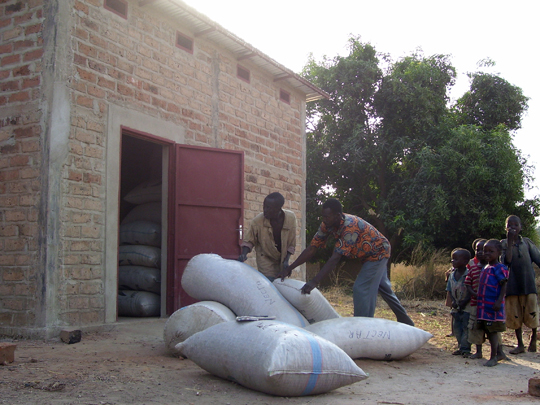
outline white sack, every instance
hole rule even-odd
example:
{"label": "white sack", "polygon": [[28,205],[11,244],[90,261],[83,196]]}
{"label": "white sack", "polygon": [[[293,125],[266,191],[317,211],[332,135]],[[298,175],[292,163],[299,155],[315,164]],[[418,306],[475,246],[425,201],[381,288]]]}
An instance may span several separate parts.
{"label": "white sack", "polygon": [[164,332],[164,337],[165,345],[174,355],[184,355],[174,347],[196,333],[204,330],[216,324],[228,321],[234,321],[236,316],[229,308],[217,302],[211,301],[202,301],[179,309],[170,316],[165,325]]}
{"label": "white sack", "polygon": [[352,359],[363,358],[378,360],[394,360],[403,358],[421,348],[434,335],[421,329],[409,325],[386,319],[363,317],[343,317],[324,321],[309,325],[306,329],[334,343],[346,352]]}
{"label": "white sack", "polygon": [[121,224],[124,224],[140,220],[145,220],[161,224],[162,214],[162,202],[152,202],[135,206],[126,216],[122,221]]}
{"label": "white sack", "polygon": [[140,184],[125,195],[124,200],[133,204],[142,204],[152,202],[161,201],[162,197],[162,183],[161,179],[157,179],[153,180],[147,181]]}
{"label": "white sack", "polygon": [[317,288],[313,289],[309,294],[302,294],[301,289],[306,283],[302,281],[288,278],[283,281],[278,278],[272,283],[283,296],[289,302],[311,323],[341,317],[337,312]]}
{"label": "white sack", "polygon": [[238,316],[248,315],[265,316],[275,316],[277,320],[301,327],[307,326],[308,322],[278,291],[268,279],[258,271],[244,263],[234,260],[224,259],[215,254],[199,254],[191,259],[187,264],[181,280],[183,289],[192,297],[201,301],[217,301],[229,308]]}
{"label": "white sack", "polygon": [[218,324],[194,335],[178,345],[180,350],[191,360],[205,370],[219,377],[233,381],[246,387],[269,394],[281,396],[296,396],[320,394],[367,378],[366,374],[340,349],[332,343],[301,328],[275,321],[236,322],[232,321]]}
{"label": "white sack", "polygon": [[161,249],[156,247],[141,245],[127,245],[123,246],[119,246],[119,253],[118,258],[120,267],[121,266],[129,265],[150,267],[159,269],[161,264]]}
{"label": "white sack", "polygon": [[141,266],[119,266],[118,271],[118,281],[119,289],[129,290],[146,291],[152,292],[157,294],[161,294],[161,270],[159,269]]}
{"label": "white sack", "polygon": [[160,296],[154,293],[142,291],[120,290],[118,293],[118,315],[121,316],[145,317],[158,316],[160,315]]}
{"label": "white sack", "polygon": [[143,220],[139,220],[120,225],[119,234],[119,240],[120,244],[141,245],[145,245],[159,247],[161,246],[161,225],[154,222]]}

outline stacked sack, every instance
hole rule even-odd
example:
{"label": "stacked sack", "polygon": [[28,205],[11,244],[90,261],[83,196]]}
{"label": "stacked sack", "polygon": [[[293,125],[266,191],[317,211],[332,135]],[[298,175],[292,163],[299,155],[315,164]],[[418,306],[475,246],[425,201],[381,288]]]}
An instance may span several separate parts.
{"label": "stacked sack", "polygon": [[118,311],[119,316],[147,317],[160,315],[161,273],[161,180],[143,182],[124,197],[125,201],[136,205],[128,214],[121,223],[119,233],[119,265],[118,272],[119,278]]}
{"label": "stacked sack", "polygon": [[164,338],[166,346],[173,354],[186,357],[210,373],[258,391],[281,396],[298,396],[319,394],[368,378],[362,369],[356,365],[354,359],[363,358],[390,360],[402,358],[418,349],[433,336],[418,328],[383,319],[351,317],[341,317],[316,288],[308,295],[300,293],[304,282],[292,279],[270,281],[256,270],[241,262],[224,259],[214,254],[200,254],[189,261],[182,277],[182,286],[187,293],[201,302],[179,309],[171,316],[165,325]]}

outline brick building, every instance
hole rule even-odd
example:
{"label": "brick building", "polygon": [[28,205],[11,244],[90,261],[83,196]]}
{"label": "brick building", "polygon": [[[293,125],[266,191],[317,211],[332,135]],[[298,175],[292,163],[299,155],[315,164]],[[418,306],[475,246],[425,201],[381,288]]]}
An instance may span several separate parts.
{"label": "brick building", "polygon": [[[238,255],[242,226],[262,210],[262,200],[271,191],[283,192],[287,207],[296,213],[299,223],[297,251],[304,245],[305,191],[305,102],[325,96],[322,91],[179,0],[5,0],[0,7],[0,334],[49,337],[66,327],[98,328],[118,320],[119,261],[122,223],[135,207],[152,204],[160,227],[160,313],[162,317],[189,303],[179,283],[185,262],[194,254],[212,251],[230,259]],[[151,201],[126,202],[126,195],[151,183],[158,196]]]}

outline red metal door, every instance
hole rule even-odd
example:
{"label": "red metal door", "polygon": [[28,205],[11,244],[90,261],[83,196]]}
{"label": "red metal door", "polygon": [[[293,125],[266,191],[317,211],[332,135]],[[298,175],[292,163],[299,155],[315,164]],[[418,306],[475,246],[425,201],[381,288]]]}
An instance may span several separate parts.
{"label": "red metal door", "polygon": [[181,280],[184,269],[188,261],[197,254],[206,253],[215,253],[225,258],[236,259],[240,253],[241,231],[243,224],[243,202],[244,196],[243,180],[244,176],[243,159],[243,152],[181,145],[176,146],[175,190],[171,193],[175,196],[174,205],[174,223],[173,227],[174,237],[174,274],[169,278],[167,304],[167,313],[170,314],[179,308],[196,302],[182,289]]}

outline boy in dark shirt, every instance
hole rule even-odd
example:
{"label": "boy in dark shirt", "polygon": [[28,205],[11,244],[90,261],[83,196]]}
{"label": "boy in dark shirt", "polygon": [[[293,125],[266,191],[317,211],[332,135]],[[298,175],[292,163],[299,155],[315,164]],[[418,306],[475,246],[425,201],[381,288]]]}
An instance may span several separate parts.
{"label": "boy in dark shirt", "polygon": [[514,329],[518,345],[511,350],[510,354],[517,354],[525,352],[522,335],[522,325],[524,324],[533,330],[531,336],[528,352],[537,352],[537,332],[538,324],[537,293],[535,279],[535,274],[532,264],[533,262],[540,266],[540,252],[531,240],[520,235],[521,227],[520,218],[511,214],[506,220],[507,239],[502,240],[502,247],[501,262],[508,266],[510,271],[506,295],[506,323],[508,328]]}

